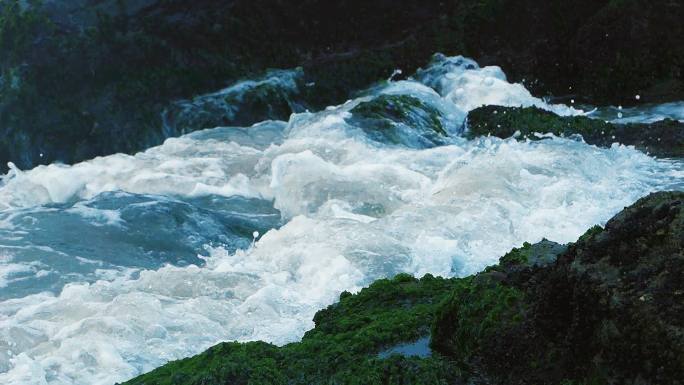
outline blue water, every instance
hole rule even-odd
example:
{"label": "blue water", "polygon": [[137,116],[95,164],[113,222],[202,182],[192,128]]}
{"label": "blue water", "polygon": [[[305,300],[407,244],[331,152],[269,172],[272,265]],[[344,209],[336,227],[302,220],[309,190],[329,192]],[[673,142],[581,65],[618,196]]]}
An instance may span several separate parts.
{"label": "blue water", "polygon": [[165,264],[184,266],[191,264],[202,266],[204,261],[200,256],[210,247],[223,247],[229,252],[248,248],[253,241],[253,231],[263,233],[280,225],[280,214],[269,201],[238,196],[226,197],[211,195],[189,199],[185,199],[166,196],[134,194],[119,191],[102,193],[89,200],[59,204],[49,204],[36,208],[0,213],[0,222],[11,222],[12,228],[0,230],[1,249],[11,252],[13,263],[31,266],[33,268],[11,275],[12,283],[7,289],[0,291],[0,300],[21,297],[47,290],[58,292],[66,283],[76,281],[91,282],[101,278],[98,271],[127,268],[157,269]]}
{"label": "blue water", "polygon": [[412,342],[399,344],[383,351],[378,354],[378,358],[387,358],[393,355],[400,355],[406,357],[419,357],[423,358],[428,357],[432,354],[430,347],[429,348],[430,336],[421,338],[416,341]]}

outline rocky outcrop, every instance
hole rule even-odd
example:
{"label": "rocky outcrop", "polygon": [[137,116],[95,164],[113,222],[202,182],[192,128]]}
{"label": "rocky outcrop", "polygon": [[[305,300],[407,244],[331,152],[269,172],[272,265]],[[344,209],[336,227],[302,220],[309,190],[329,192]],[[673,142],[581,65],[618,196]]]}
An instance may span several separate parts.
{"label": "rocky outcrop", "polygon": [[544,139],[543,134],[551,133],[557,136],[569,137],[580,135],[586,143],[603,147],[609,147],[615,142],[627,145],[633,145],[638,149],[649,154],[660,157],[684,157],[684,123],[669,119],[647,124],[637,123],[618,124],[590,118],[583,116],[559,116],[551,112],[534,107],[520,108],[515,107],[485,106],[472,111],[468,114],[466,135],[470,138],[489,135],[505,138],[513,136],[522,140],[535,140]]}
{"label": "rocky outcrop", "polygon": [[[684,377],[684,254],[684,192],[661,192],[643,198],[611,219],[604,228],[595,226],[571,245],[560,245],[546,240],[513,250],[480,274],[460,279],[443,279],[428,275],[419,280],[404,274],[390,280],[379,280],[357,294],[343,293],[339,302],[317,313],[314,318],[315,326],[300,342],[278,347],[260,342],[220,344],[197,356],[171,363],[126,383],[132,385],[211,384],[442,384],[635,384],[681,384]],[[406,346],[418,345],[430,334],[432,351],[409,354]]]}
{"label": "rocky outcrop", "polygon": [[[43,6],[25,7],[23,1],[10,0],[0,3],[0,126],[0,172],[10,160],[22,168],[58,161],[69,163],[117,152],[134,152],[162,142],[167,135],[192,130],[195,126],[162,130],[162,114],[176,100],[192,100],[197,95],[213,92],[241,79],[261,77],[268,68],[304,68],[303,84],[316,85],[302,90],[302,99],[310,102],[307,107],[315,109],[342,102],[354,92],[380,79],[385,79],[398,67],[410,70],[424,64],[435,51],[450,51],[438,40],[430,25],[444,7],[437,2],[399,6],[388,0],[343,2],[309,1],[295,3],[270,0],[171,1],[103,0],[88,2],[46,1]],[[271,116],[244,114],[235,123],[250,124],[272,117],[288,118],[290,105],[276,100],[274,106],[258,106],[253,112],[265,112]],[[208,124],[221,118],[211,118]]]}
{"label": "rocky outcrop", "polygon": [[190,100],[184,100],[173,102],[163,113],[165,136],[177,136],[205,128],[212,128],[222,126],[247,126],[266,120],[287,120],[292,113],[305,111],[309,105],[306,100],[307,87],[304,83],[304,74],[301,68],[293,70],[276,70],[268,71],[266,75],[258,79],[241,81],[229,87],[214,93],[198,96]]}
{"label": "rocky outcrop", "polygon": [[455,290],[439,311],[433,327],[432,348],[464,365],[477,378],[476,383],[495,384],[681,384],[684,377],[684,323],[680,315],[684,313],[684,193],[657,193],[640,200],[609,221],[603,229],[596,226],[565,250],[560,249],[550,252],[558,256],[555,262],[536,263],[540,245],[527,245],[504,256],[501,263],[474,277],[472,285]]}
{"label": "rocky outcrop", "polygon": [[339,302],[317,313],[314,318],[316,327],[306,333],[301,342],[278,347],[261,342],[247,343],[222,343],[197,356],[171,363],[130,381],[128,385],[173,385],[266,384],[403,384],[407,385],[444,383],[461,384],[460,370],[439,357],[425,358],[395,354],[383,359],[378,355],[402,341],[414,341],[428,335],[436,307],[450,292],[458,280],[432,277],[428,275],[419,280],[407,275],[400,275],[390,280],[379,280],[357,294],[342,293]]}
{"label": "rocky outcrop", "polygon": [[383,94],[369,101],[362,102],[351,110],[351,116],[346,120],[351,124],[360,127],[372,139],[384,143],[402,144],[413,148],[427,148],[446,143],[447,136],[446,121],[439,110],[415,97],[407,95],[387,95]]}
{"label": "rocky outcrop", "polygon": [[62,1],[29,2],[10,0],[0,3],[0,167],[10,160],[22,168],[57,161],[69,163],[115,152],[134,152],[159,143],[169,134],[183,129],[162,131],[161,113],[174,101],[216,91],[239,79],[261,76],[267,68],[304,68],[305,84],[316,84],[304,93],[311,109],[345,101],[356,91],[387,77],[398,67],[408,74],[425,63],[434,52],[471,56],[484,65],[499,64],[514,82],[522,82],[537,95],[573,96],[579,101],[626,105],[640,95],[640,103],[684,99],[682,64],[684,60],[683,5],[677,1],[593,1],[499,0],[429,1],[401,4],[389,0],[317,1],[286,2],[278,0],[126,0]]}

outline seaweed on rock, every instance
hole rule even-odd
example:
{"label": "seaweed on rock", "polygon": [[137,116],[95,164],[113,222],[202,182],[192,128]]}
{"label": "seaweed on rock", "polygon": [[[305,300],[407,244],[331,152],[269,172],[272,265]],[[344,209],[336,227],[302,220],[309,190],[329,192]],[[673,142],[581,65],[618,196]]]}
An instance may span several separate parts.
{"label": "seaweed on rock", "polygon": [[[128,385],[215,384],[541,384],[681,384],[684,377],[684,270],[684,192],[661,192],[643,198],[611,219],[604,228],[593,227],[575,243],[565,246],[545,240],[513,250],[501,259],[499,263],[474,276],[460,279],[445,279],[427,275],[419,280],[405,274],[377,281],[357,294],[343,292],[339,302],[317,313],[314,319],[316,326],[299,342],[279,347],[260,342],[220,344],[195,357],[173,362],[130,381]],[[393,355],[381,359],[377,353],[398,343],[416,340],[430,334],[433,353],[427,357]]]}
{"label": "seaweed on rock", "polygon": [[514,136],[521,140],[537,140],[544,137],[535,134],[544,134],[551,133],[557,136],[568,137],[580,134],[586,143],[608,148],[615,142],[633,146],[652,155],[663,157],[684,157],[684,123],[670,119],[649,123],[636,123],[620,124],[607,122],[582,116],[562,116],[534,107],[517,107],[485,106],[471,111],[468,115],[466,136],[472,138],[491,135],[503,138]]}
{"label": "seaweed on rock", "polygon": [[351,123],[360,127],[374,140],[384,143],[402,144],[414,147],[425,148],[443,144],[448,136],[441,113],[438,109],[415,97],[408,95],[391,95],[383,94],[369,101],[362,102],[351,110],[352,116],[347,120]]}
{"label": "seaweed on rock", "polygon": [[332,383],[365,385],[372,384],[457,384],[460,380],[460,371],[439,357],[422,358],[393,355],[383,359],[378,357],[379,352],[398,343],[416,340],[428,334],[436,308],[458,281],[425,275],[421,280],[402,273],[395,278],[379,280],[357,294],[342,293],[339,302],[317,313],[314,318],[316,327],[305,334],[301,342],[278,347],[261,342],[220,344],[195,357],[173,362],[127,383],[144,385],[241,384],[328,384]]}

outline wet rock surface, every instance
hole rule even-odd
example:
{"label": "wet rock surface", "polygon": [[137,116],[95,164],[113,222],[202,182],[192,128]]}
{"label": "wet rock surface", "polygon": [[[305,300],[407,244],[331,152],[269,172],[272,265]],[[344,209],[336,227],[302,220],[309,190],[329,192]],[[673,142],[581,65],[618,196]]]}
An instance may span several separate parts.
{"label": "wet rock surface", "polygon": [[[343,292],[339,302],[317,313],[314,319],[316,327],[307,333],[301,342],[279,347],[263,343],[227,343],[219,345],[195,357],[170,363],[152,372],[132,380],[128,384],[221,384],[225,383],[314,384],[332,383],[455,384],[680,384],[684,374],[684,325],[681,316],[684,312],[684,192],[663,192],[649,195],[619,213],[602,228],[596,225],[574,243],[565,246],[546,240],[512,250],[495,265],[476,275],[460,279],[442,279],[428,275],[419,280],[402,274],[391,280],[379,280],[357,294]],[[393,348],[425,340],[429,333],[431,354],[385,354]]]}
{"label": "wet rock surface", "polygon": [[684,374],[683,326],[680,315],[684,309],[684,193],[655,193],[642,199],[610,220],[604,228],[594,227],[564,251],[558,253],[556,262],[545,266],[530,266],[526,256],[540,246],[527,245],[502,258],[502,263],[475,277],[475,290],[456,291],[440,310],[433,328],[432,348],[470,367],[480,383],[513,384],[603,383],[640,384],[679,384]]}
{"label": "wet rock surface", "polygon": [[553,113],[534,107],[523,108],[494,106],[487,106],[471,111],[468,116],[468,130],[466,135],[471,138],[490,135],[505,138],[515,136],[522,140],[530,139],[534,140],[543,139],[538,134],[544,134],[551,133],[557,136],[569,137],[580,134],[586,143],[603,147],[609,147],[614,143],[620,143],[626,145],[632,145],[642,151],[658,157],[684,157],[684,123],[675,120],[667,119],[651,123],[631,123],[621,124],[608,122],[583,116],[559,116]]}

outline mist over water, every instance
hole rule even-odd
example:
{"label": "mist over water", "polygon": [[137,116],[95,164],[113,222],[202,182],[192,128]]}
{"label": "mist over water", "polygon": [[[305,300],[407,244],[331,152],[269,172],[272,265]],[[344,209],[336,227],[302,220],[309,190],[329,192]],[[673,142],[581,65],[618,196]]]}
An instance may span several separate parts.
{"label": "mist over water", "polygon": [[[188,134],[133,156],[117,154],[69,166],[55,164],[24,171],[12,168],[0,185],[0,384],[114,384],[170,361],[198,353],[219,341],[262,340],[280,344],[298,340],[312,325],[314,312],[334,302],[343,290],[356,291],[374,280],[400,273],[464,276],[483,269],[513,247],[545,238],[567,243],[651,191],[683,188],[684,168],[679,161],[655,159],[620,144],[604,150],[576,140],[552,137],[538,142],[482,138],[470,141],[461,138],[467,111],[484,104],[538,106],[564,115],[584,112],[562,105],[550,105],[530,95],[522,85],[508,83],[498,66],[481,68],[470,59],[440,57],[409,80],[379,84],[355,100],[315,113],[293,114],[288,122],[267,121],[248,128],[221,127]],[[382,134],[355,116],[354,108],[384,96],[409,95],[434,110],[446,134],[435,135],[421,114],[409,116],[408,123],[391,121]]]}

